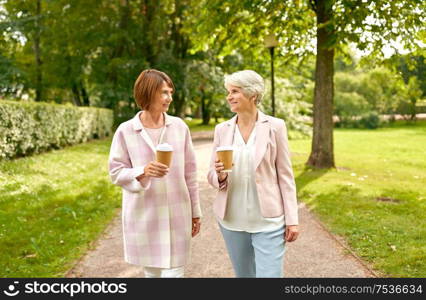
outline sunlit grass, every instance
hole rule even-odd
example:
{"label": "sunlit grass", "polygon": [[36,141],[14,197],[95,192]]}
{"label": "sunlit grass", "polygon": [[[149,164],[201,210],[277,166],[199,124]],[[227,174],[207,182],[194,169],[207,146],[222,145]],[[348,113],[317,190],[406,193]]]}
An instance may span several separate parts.
{"label": "sunlit grass", "polygon": [[62,277],[72,264],[77,259],[87,250],[90,244],[109,223],[120,204],[120,191],[110,183],[107,171],[107,158],[109,150],[110,139],[83,144],[27,158],[0,162],[0,277]]}
{"label": "sunlit grass", "polygon": [[[426,122],[419,122],[413,126],[401,125],[375,130],[338,129],[334,131],[336,168],[332,170],[312,170],[304,167],[310,151],[310,139],[290,140],[299,198],[315,211],[331,231],[344,237],[357,254],[367,261],[384,276],[399,277],[426,277]],[[107,160],[110,143],[109,139],[84,144],[27,158],[0,162],[0,277],[62,277],[71,266],[81,257],[110,221],[121,203],[121,190],[110,183],[107,172]]]}
{"label": "sunlit grass", "polygon": [[215,118],[211,118],[208,125],[203,125],[201,119],[194,118],[194,119],[189,120],[185,120],[185,122],[189,127],[191,131],[207,131],[214,130],[215,126],[220,123],[227,120],[219,117],[217,124]]}

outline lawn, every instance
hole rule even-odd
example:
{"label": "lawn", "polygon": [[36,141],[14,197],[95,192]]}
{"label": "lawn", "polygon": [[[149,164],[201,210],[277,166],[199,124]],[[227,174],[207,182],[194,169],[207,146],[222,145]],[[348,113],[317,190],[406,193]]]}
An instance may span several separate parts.
{"label": "lawn", "polygon": [[189,127],[191,131],[207,131],[214,130],[215,126],[221,122],[225,121],[227,119],[219,118],[217,123],[216,123],[214,118],[210,119],[209,124],[207,125],[202,125],[202,121],[203,120],[194,118],[194,119],[189,120],[185,120],[185,122]]}
{"label": "lawn", "polygon": [[374,130],[340,129],[334,131],[336,169],[325,171],[307,169],[304,164],[308,157],[310,149],[310,140],[301,140],[291,141],[291,151],[295,153],[292,159],[297,183],[299,199],[307,204],[315,212],[331,231],[344,237],[355,252],[384,276],[395,277],[426,277],[426,122],[422,121],[414,125],[404,125],[400,123],[391,127]]}
{"label": "lawn", "polygon": [[[414,126],[399,125],[375,130],[335,129],[335,154],[337,169],[323,171],[307,169],[304,164],[308,158],[310,147],[310,139],[289,141],[300,201],[306,202],[332,232],[344,237],[355,252],[384,276],[395,277],[426,277],[426,122],[419,122]],[[107,174],[107,161],[110,139],[75,146],[27,158],[0,162],[0,277],[63,277],[69,268],[86,252],[115,214],[121,203],[121,189],[112,185]]]}
{"label": "lawn", "polygon": [[110,139],[100,141],[95,141],[35,156],[0,163],[0,277],[62,277],[77,259],[81,257],[113,217],[121,203],[120,199],[121,191],[110,183],[107,173],[107,158],[109,150]]}

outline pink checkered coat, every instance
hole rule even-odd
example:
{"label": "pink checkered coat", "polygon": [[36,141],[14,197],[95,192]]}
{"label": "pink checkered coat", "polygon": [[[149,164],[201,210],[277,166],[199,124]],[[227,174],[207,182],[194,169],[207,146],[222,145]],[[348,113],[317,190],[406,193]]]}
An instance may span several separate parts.
{"label": "pink checkered coat", "polygon": [[122,217],[125,261],[132,264],[152,267],[171,268],[185,265],[190,255],[190,244],[192,228],[192,218],[201,217],[196,170],[196,160],[188,127],[181,119],[165,114],[165,123],[166,129],[162,142],[167,142],[173,146],[174,151],[169,173],[163,178],[152,178],[143,186],[135,178],[143,173],[143,169],[146,164],[155,159],[155,149],[147,133],[143,128],[139,118],[140,111],[134,118],[121,124],[115,132],[111,147],[109,161],[109,172],[113,183],[122,187],[123,196],[122,207]]}

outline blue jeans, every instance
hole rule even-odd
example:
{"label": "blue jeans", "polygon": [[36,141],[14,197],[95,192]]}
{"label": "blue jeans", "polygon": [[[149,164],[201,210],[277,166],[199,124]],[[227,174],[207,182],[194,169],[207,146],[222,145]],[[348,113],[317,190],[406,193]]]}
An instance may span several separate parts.
{"label": "blue jeans", "polygon": [[266,232],[252,233],[241,231],[233,231],[224,228],[219,224],[236,276],[237,277],[254,277],[283,278],[283,259],[285,248],[285,242],[284,237],[285,225],[278,230]]}

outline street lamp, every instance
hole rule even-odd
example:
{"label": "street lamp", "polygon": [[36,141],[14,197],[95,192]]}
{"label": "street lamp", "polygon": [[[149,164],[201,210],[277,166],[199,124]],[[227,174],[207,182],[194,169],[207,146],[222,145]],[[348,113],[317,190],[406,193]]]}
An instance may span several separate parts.
{"label": "street lamp", "polygon": [[274,34],[269,34],[269,35],[265,37],[264,42],[266,48],[270,48],[269,49],[271,57],[271,90],[272,110],[272,115],[275,116],[275,103],[274,84],[274,48],[278,46],[278,42]]}

